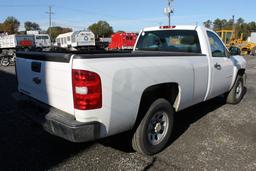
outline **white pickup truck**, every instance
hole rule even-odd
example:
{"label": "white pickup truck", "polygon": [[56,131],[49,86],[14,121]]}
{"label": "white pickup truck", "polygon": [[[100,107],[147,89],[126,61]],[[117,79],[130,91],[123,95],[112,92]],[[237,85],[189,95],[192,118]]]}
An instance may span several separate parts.
{"label": "white pickup truck", "polygon": [[55,53],[41,52],[17,53],[16,68],[19,95],[14,96],[20,101],[30,101],[44,108],[43,112],[25,113],[39,123],[50,133],[73,142],[81,142],[90,141],[128,131],[133,131],[132,145],[135,150],[143,154],[152,155],[164,149],[172,133],[174,120],[173,114],[191,106],[223,94],[225,95],[227,103],[236,104],[242,100],[246,76],[245,74],[246,62],[236,49],[228,50],[215,32],[200,26],[163,26],[143,29],[140,33],[133,51],[129,53],[98,52],[83,54]]}

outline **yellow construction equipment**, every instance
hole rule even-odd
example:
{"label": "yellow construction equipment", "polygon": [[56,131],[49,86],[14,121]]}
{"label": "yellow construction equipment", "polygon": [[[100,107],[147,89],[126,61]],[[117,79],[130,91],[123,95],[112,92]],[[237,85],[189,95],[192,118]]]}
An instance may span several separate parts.
{"label": "yellow construction equipment", "polygon": [[242,32],[239,38],[238,34],[235,30],[220,30],[216,31],[219,35],[228,48],[232,47],[236,47],[240,49],[243,55],[248,55],[250,54],[255,56],[256,54],[256,43],[245,41],[243,39],[243,34]]}

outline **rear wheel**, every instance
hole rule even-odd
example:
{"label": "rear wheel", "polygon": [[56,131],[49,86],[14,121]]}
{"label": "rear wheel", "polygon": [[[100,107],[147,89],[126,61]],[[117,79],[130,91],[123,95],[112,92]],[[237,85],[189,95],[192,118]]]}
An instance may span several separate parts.
{"label": "rear wheel", "polygon": [[1,65],[5,67],[9,66],[10,63],[9,58],[10,57],[2,57],[0,63],[1,61]]}
{"label": "rear wheel", "polygon": [[173,109],[171,105],[167,100],[163,99],[158,99],[152,103],[141,122],[135,132],[133,136],[132,143],[133,148],[138,152],[143,154],[150,155],[157,153],[164,149],[168,142],[170,138],[172,132],[173,126],[173,113],[174,113]]}
{"label": "rear wheel", "polygon": [[244,81],[242,76],[240,75],[238,75],[234,85],[233,87],[227,95],[226,100],[227,103],[232,104],[237,104],[241,101],[244,94],[243,95],[244,89]]}

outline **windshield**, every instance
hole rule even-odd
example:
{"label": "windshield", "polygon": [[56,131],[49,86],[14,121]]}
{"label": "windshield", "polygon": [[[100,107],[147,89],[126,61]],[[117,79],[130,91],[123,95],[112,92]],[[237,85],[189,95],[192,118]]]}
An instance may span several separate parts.
{"label": "windshield", "polygon": [[201,50],[197,32],[193,30],[165,30],[161,31],[157,30],[159,31],[152,31],[142,32],[139,39],[135,50],[152,51],[162,51],[181,52],[201,53]]}

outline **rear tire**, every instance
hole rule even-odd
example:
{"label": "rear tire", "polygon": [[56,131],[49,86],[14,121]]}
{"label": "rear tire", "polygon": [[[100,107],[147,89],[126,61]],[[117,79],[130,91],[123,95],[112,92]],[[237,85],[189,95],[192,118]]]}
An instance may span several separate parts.
{"label": "rear tire", "polygon": [[1,61],[1,65],[5,67],[9,66],[10,64],[9,58],[7,57],[2,57],[0,63]]}
{"label": "rear tire", "polygon": [[167,100],[163,99],[158,99],[152,103],[141,122],[137,128],[133,136],[132,141],[132,146],[134,150],[142,154],[151,155],[152,155],[159,152],[165,148],[170,138],[173,128],[173,120],[174,120],[173,116],[174,112],[172,107],[171,105]]}
{"label": "rear tire", "polygon": [[240,75],[238,75],[234,85],[233,87],[227,95],[226,98],[226,102],[230,104],[237,104],[241,102],[239,101],[241,101],[244,94],[243,95],[244,91],[244,81],[242,76]]}

